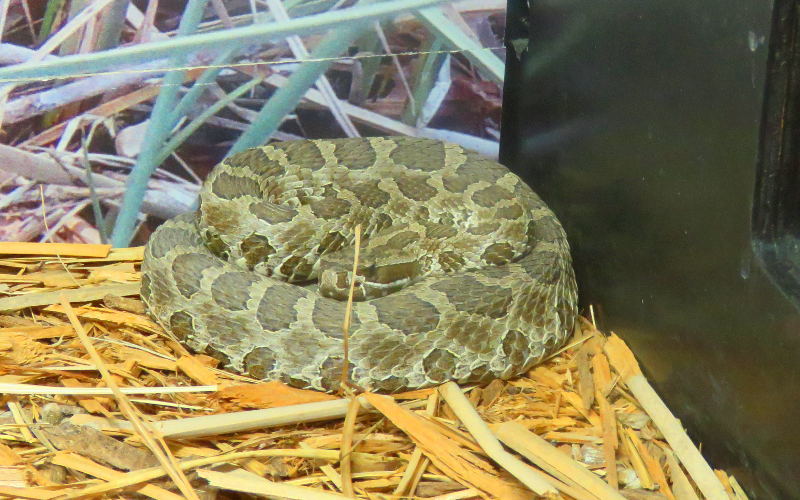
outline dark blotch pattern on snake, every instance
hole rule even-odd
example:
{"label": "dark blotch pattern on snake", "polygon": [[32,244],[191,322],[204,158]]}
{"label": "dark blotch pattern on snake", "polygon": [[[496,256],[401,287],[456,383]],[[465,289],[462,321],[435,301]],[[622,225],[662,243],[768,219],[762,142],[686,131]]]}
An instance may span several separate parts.
{"label": "dark blotch pattern on snake", "polygon": [[[201,189],[199,210],[167,221],[154,232],[144,252],[142,297],[152,317],[194,350],[208,353],[223,361],[228,368],[261,379],[278,379],[298,387],[335,390],[343,363],[342,327],[347,289],[354,278],[356,297],[350,330],[350,377],[358,386],[388,392],[425,387],[453,380],[462,383],[504,379],[523,373],[562,346],[572,331],[576,315],[577,292],[566,235],[554,214],[531,189],[505,167],[457,145],[426,139],[399,137],[278,142],[232,155],[214,168]],[[355,226],[363,228],[358,274],[351,276]]]}

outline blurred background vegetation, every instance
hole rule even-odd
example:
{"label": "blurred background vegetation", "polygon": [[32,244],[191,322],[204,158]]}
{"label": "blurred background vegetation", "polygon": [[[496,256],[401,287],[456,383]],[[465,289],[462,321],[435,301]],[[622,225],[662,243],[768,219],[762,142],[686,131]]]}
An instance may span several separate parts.
{"label": "blurred background vegetation", "polygon": [[162,220],[193,208],[199,184],[214,164],[230,153],[273,140],[389,135],[431,137],[458,143],[492,157],[497,157],[504,68],[505,0],[197,0],[161,2],[154,0],[0,0],[0,241],[112,242],[115,246],[141,245]]}

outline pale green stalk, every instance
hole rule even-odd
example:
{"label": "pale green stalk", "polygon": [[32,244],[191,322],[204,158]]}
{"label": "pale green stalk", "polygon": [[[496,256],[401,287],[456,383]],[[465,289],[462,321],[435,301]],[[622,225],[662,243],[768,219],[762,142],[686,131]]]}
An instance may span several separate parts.
{"label": "pale green stalk", "polygon": [[160,164],[186,140],[193,133],[206,121],[226,106],[252,89],[262,81],[264,77],[257,77],[240,86],[228,94],[224,98],[217,101],[170,138],[162,149],[157,159],[156,164]]}
{"label": "pale green stalk", "polygon": [[165,57],[183,56],[205,49],[217,51],[270,40],[281,39],[289,35],[301,36],[326,30],[332,28],[339,29],[357,22],[371,22],[411,10],[429,7],[445,0],[393,0],[370,5],[353,7],[290,20],[282,23],[259,24],[227,30],[223,30],[143,44],[128,46],[102,52],[61,57],[57,60],[26,63],[0,68],[0,83],[7,82],[19,83],[54,78],[72,77],[109,71],[118,71],[120,67],[142,63]]}
{"label": "pale green stalk", "polygon": [[285,116],[295,109],[300,101],[306,93],[335,61],[369,26],[370,22],[354,22],[330,31],[317,46],[306,61],[295,70],[285,85],[281,87],[272,95],[259,112],[256,118],[231,148],[230,154],[250,147],[254,147],[264,143],[280,126]]}
{"label": "pale green stalk", "polygon": [[[176,104],[178,92],[185,78],[185,70],[170,71],[164,78],[160,93],[154,105],[139,157],[126,182],[126,189],[117,219],[111,237],[111,244],[116,248],[128,246],[133,235],[141,205],[145,195],[149,179],[158,164],[157,159],[165,138],[178,121],[171,113]],[[184,39],[194,31],[202,18],[203,10],[207,0],[189,0],[181,20],[176,39]],[[182,63],[183,54],[172,59],[172,63],[178,66]]]}
{"label": "pale green stalk", "polygon": [[451,48],[458,50],[490,78],[499,83],[504,82],[505,69],[503,61],[492,52],[491,48],[484,47],[468,35],[448,18],[440,8],[433,7],[421,9],[417,12],[431,31],[449,42]]}

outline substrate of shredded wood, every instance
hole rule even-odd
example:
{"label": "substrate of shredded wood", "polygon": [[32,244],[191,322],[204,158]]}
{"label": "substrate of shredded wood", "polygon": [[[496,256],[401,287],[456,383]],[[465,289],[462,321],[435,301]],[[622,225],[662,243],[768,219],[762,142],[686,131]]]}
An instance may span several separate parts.
{"label": "substrate of shredded wood", "polygon": [[[0,498],[75,498],[92,494],[106,498],[233,498],[234,491],[297,499],[352,498],[518,499],[544,497],[591,499],[601,498],[686,499],[717,496],[747,498],[733,477],[719,470],[704,477],[687,455],[669,445],[675,442],[661,424],[665,417],[649,414],[636,398],[624,363],[614,354],[625,347],[614,335],[615,349],[606,349],[610,341],[583,318],[567,348],[521,377],[464,390],[466,403],[453,385],[387,397],[367,393],[356,399],[293,389],[278,383],[253,380],[218,369],[216,359],[187,351],[147,317],[137,295],[141,248],[113,250],[98,258],[96,244],[81,258],[81,248],[3,249],[5,253],[26,253],[30,256],[0,256],[0,413]],[[89,352],[94,348],[103,366],[98,367]]]}

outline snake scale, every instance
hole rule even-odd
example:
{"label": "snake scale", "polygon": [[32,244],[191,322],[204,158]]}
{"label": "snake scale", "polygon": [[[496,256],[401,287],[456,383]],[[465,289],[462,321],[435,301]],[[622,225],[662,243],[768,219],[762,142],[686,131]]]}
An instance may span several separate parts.
{"label": "snake scale", "polygon": [[[141,294],[151,317],[191,348],[218,358],[227,368],[260,379],[277,379],[297,387],[335,391],[343,368],[343,327],[348,289],[353,281],[354,296],[349,333],[349,371],[352,382],[373,391],[392,392],[425,387],[445,382],[476,383],[519,375],[562,346],[572,331],[576,315],[577,291],[567,239],[558,219],[532,189],[504,166],[457,145],[429,139],[402,137],[372,137],[278,142],[233,154],[216,166],[202,185],[198,210],[166,221],[154,231],[144,251]],[[356,226],[362,230],[358,272],[352,275]]]}

